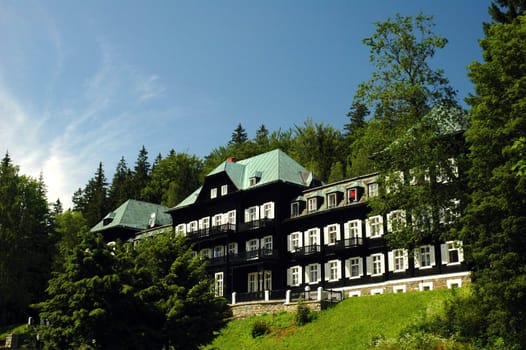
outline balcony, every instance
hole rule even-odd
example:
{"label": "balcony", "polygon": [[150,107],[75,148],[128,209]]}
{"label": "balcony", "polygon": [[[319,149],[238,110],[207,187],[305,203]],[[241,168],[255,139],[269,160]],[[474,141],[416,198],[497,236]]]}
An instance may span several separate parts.
{"label": "balcony", "polygon": [[230,261],[234,263],[247,262],[258,260],[267,259],[278,259],[278,251],[271,249],[262,248],[255,250],[247,251],[238,253],[230,256]]}
{"label": "balcony", "polygon": [[364,239],[360,237],[353,237],[355,238],[343,239],[345,240],[340,240],[332,244],[327,245],[325,249],[327,253],[330,253],[338,251],[360,247],[364,246]]}
{"label": "balcony", "polygon": [[295,247],[293,251],[291,251],[292,254],[298,256],[303,255],[307,255],[319,253],[321,252],[321,246],[319,245],[308,245],[310,246],[296,247]]}
{"label": "balcony", "polygon": [[239,226],[239,231],[247,231],[254,230],[262,228],[272,227],[274,224],[274,219],[265,218],[261,219],[242,223]]}
{"label": "balcony", "polygon": [[235,231],[235,224],[228,223],[224,224],[201,229],[194,231],[188,232],[187,235],[190,239],[195,240],[203,239],[207,238],[211,238],[215,236],[226,234],[226,233]]}

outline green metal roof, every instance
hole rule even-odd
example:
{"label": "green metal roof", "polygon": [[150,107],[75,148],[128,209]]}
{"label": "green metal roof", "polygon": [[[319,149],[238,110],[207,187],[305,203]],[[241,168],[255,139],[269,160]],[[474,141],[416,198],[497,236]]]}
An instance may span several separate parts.
{"label": "green metal roof", "polygon": [[160,205],[141,201],[130,199],[125,202],[115,210],[107,214],[101,221],[91,228],[91,232],[103,232],[115,228],[126,228],[132,230],[143,230],[150,227],[150,221],[152,218],[152,214],[155,214],[154,223],[156,226],[169,225],[172,223],[171,216],[165,212],[170,208]]}
{"label": "green metal roof", "polygon": [[[233,162],[228,160],[222,163],[208,174],[207,177],[221,173],[225,173],[236,187],[240,191],[264,186],[274,182],[284,182],[307,187],[314,178],[313,174],[295,161],[285,153],[279,149],[271,151],[242,160]],[[183,207],[195,203],[202,188],[201,187],[174,208]],[[251,178],[255,178],[257,182],[251,186]]]}

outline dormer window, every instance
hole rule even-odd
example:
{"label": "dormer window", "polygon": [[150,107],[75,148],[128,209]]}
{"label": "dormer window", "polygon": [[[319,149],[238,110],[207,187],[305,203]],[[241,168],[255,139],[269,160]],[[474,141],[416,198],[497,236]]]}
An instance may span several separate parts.
{"label": "dormer window", "polygon": [[148,225],[149,228],[153,228],[155,226],[156,220],[156,213],[151,213]]}
{"label": "dormer window", "polygon": [[212,199],[217,198],[217,188],[211,188],[210,193],[210,198]]}
{"label": "dormer window", "polygon": [[358,201],[358,189],[356,188],[350,188],[352,189],[348,189],[348,199],[349,203]]}
{"label": "dormer window", "polygon": [[337,206],[337,193],[331,193],[327,195],[327,204],[328,208],[333,208]]}
{"label": "dormer window", "polygon": [[316,211],[318,209],[317,204],[317,197],[311,197],[313,198],[309,198],[307,203],[308,207],[308,211],[311,212]]}
{"label": "dormer window", "polygon": [[260,171],[256,171],[253,176],[252,175],[249,179],[249,186],[254,186],[260,181],[262,174]]}
{"label": "dormer window", "polygon": [[291,217],[294,217],[299,216],[299,211],[300,213],[299,206],[299,202],[294,202],[292,203],[291,204]]}

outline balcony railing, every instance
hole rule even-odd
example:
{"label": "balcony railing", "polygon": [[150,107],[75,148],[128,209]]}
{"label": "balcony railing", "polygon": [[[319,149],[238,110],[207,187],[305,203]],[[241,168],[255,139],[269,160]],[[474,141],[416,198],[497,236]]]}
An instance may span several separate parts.
{"label": "balcony railing", "polygon": [[243,262],[261,259],[276,258],[278,257],[278,251],[272,249],[263,248],[255,250],[247,251],[238,253],[230,256],[230,260],[233,262]]}
{"label": "balcony railing", "polygon": [[295,249],[291,251],[292,254],[297,255],[304,255],[315,254],[321,252],[321,246],[319,245],[308,245],[310,246],[297,247],[293,248]]}
{"label": "balcony railing", "polygon": [[270,227],[274,225],[274,219],[265,218],[261,219],[242,223],[239,226],[239,231],[246,231],[258,229],[263,228]]}
{"label": "balcony railing", "polygon": [[336,242],[332,244],[328,244],[326,247],[326,252],[328,253],[336,251],[339,251],[352,248],[360,247],[364,245],[364,239],[360,237],[355,237],[337,241]]}
{"label": "balcony railing", "polygon": [[235,225],[235,224],[228,223],[226,224],[225,224],[213,226],[206,228],[200,229],[196,231],[192,231],[187,233],[187,236],[191,238],[192,239],[197,239],[208,238],[213,236],[222,234],[235,231],[236,226]]}

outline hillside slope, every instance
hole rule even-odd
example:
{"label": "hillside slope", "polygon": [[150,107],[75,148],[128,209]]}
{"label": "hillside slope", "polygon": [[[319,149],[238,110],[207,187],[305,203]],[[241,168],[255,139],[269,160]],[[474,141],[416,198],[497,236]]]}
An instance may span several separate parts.
{"label": "hillside slope", "polygon": [[[424,314],[438,310],[443,301],[451,292],[447,290],[396,294],[389,294],[346,299],[333,308],[320,313],[314,321],[301,327],[296,327],[293,314],[282,313],[274,315],[265,315],[230,322],[213,343],[204,349],[211,350],[216,350],[238,349],[242,350],[257,349],[271,349],[275,350],[286,349],[333,349],[337,350],[346,349],[356,350],[369,348],[370,341],[379,337],[396,338],[402,329],[416,320]],[[270,333],[253,339],[251,334],[253,325],[257,320],[263,320],[269,325]]]}

